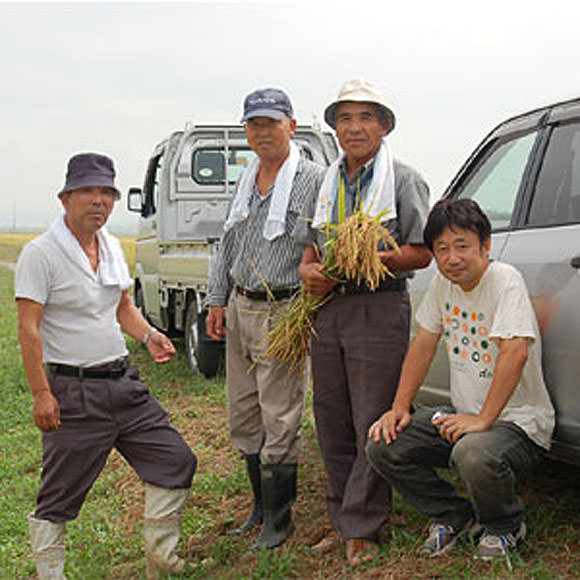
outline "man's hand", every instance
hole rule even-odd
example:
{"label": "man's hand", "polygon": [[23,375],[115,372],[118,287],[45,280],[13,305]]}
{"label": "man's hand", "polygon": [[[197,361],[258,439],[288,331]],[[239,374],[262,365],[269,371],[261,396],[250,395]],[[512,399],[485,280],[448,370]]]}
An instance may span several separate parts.
{"label": "man's hand", "polygon": [[214,340],[219,340],[225,337],[226,333],[225,322],[226,307],[222,306],[210,306],[205,323],[207,336]]}
{"label": "man's hand", "polygon": [[160,332],[154,332],[150,337],[146,344],[148,351],[154,359],[155,363],[164,363],[169,362],[176,351],[174,346],[169,338],[164,334]]}
{"label": "man's hand", "polygon": [[337,284],[337,280],[329,277],[324,274],[324,265],[319,262],[312,262],[308,263],[302,263],[299,268],[299,274],[306,288],[310,293],[321,296],[325,295]]}
{"label": "man's hand", "polygon": [[57,400],[51,392],[47,390],[44,390],[34,395],[33,400],[33,414],[35,423],[40,430],[44,432],[50,432],[56,430],[60,425],[60,412]]}
{"label": "man's hand", "polygon": [[383,264],[388,267],[391,271],[404,271],[420,269],[428,266],[432,258],[431,252],[423,244],[404,244],[397,250],[383,250],[379,251],[379,256]]}
{"label": "man's hand", "polygon": [[400,409],[395,408],[390,410],[385,413],[376,421],[370,426],[368,433],[368,438],[373,440],[377,443],[380,443],[381,435],[387,445],[397,439],[397,435],[407,427],[412,420],[411,415],[408,410]]}
{"label": "man's hand", "polygon": [[439,430],[441,437],[445,439],[452,444],[456,443],[464,434],[469,433],[481,432],[489,430],[492,424],[488,420],[483,418],[478,415],[459,413],[461,414],[450,414],[437,418],[433,423]]}

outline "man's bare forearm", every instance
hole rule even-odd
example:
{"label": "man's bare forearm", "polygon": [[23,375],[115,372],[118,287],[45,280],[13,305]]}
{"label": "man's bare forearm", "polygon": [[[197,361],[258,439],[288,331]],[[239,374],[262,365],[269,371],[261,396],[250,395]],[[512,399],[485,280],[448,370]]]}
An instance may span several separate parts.
{"label": "man's bare forearm", "polygon": [[123,291],[117,310],[117,319],[123,331],[137,340],[142,341],[146,334],[151,331],[151,326],[134,305],[127,291]]}
{"label": "man's bare forearm", "polygon": [[391,271],[405,271],[426,268],[432,259],[432,254],[426,246],[418,244],[406,244],[400,247],[400,251],[388,250],[380,252],[381,260]]}
{"label": "man's bare forearm", "polygon": [[527,338],[514,338],[507,340],[502,340],[494,369],[493,379],[485,401],[479,415],[491,425],[497,419],[512,396],[520,380],[522,371],[528,356]]}
{"label": "man's bare forearm", "polygon": [[38,331],[34,329],[19,327],[19,339],[24,370],[28,380],[33,396],[36,396],[42,393],[51,391],[44,367],[42,341]]}

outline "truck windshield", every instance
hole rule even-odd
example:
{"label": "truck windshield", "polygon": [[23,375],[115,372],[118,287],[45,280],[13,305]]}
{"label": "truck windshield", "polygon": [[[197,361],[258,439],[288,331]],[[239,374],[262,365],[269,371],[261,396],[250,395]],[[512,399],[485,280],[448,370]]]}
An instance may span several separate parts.
{"label": "truck windshield", "polygon": [[[195,181],[200,184],[224,184],[226,176],[226,154],[223,148],[202,148],[198,149],[193,152],[192,166],[192,176]],[[236,147],[228,149],[227,158],[227,170],[228,180],[230,184],[235,184],[242,172],[245,168],[256,155],[250,148]]]}

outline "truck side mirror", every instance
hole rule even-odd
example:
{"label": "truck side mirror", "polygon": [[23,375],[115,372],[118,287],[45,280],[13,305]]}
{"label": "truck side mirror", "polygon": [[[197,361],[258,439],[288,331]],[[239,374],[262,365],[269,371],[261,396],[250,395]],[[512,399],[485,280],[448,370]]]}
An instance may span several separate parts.
{"label": "truck side mirror", "polygon": [[135,187],[131,187],[128,192],[127,204],[128,211],[142,213],[142,189]]}

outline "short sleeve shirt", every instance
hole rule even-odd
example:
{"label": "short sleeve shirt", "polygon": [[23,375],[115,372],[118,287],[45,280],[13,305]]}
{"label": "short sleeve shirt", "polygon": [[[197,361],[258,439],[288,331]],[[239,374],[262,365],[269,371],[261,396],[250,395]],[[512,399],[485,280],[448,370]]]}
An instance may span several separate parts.
{"label": "short sleeve shirt", "polygon": [[121,296],[120,286],[102,286],[98,272],[92,276],[75,264],[60,248],[51,233],[47,232],[31,241],[23,248],[17,264],[15,279],[15,297],[28,299],[43,305],[40,329],[43,346],[44,362],[64,364],[83,367],[99,365],[114,360],[127,354],[126,344],[116,317],[116,312]]}
{"label": "short sleeve shirt", "polygon": [[496,361],[499,351],[498,339],[529,338],[528,359],[523,369],[520,381],[498,419],[515,423],[536,443],[542,447],[549,448],[555,421],[555,414],[544,382],[541,365],[541,347],[535,315],[521,274],[511,265],[492,261],[475,289],[466,293],[456,284],[452,283],[437,272],[433,279],[416,315],[417,323],[427,331],[437,334],[441,334],[446,346],[450,365],[450,387],[452,404],[458,412],[477,413],[482,409],[491,385]]}

